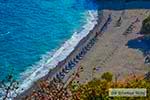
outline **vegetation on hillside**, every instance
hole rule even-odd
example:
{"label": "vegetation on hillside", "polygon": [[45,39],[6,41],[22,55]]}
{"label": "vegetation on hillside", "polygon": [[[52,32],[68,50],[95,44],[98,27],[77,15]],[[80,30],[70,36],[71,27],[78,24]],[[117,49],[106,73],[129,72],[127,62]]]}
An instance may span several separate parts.
{"label": "vegetation on hillside", "polygon": [[[46,81],[39,82],[38,89],[32,93],[28,96],[24,98],[21,99],[24,100],[150,100],[150,81],[146,79],[145,80],[143,76],[138,76],[132,75],[123,80],[119,81],[113,81],[113,75],[109,72],[107,72],[102,75],[101,80],[99,79],[95,79],[85,84],[74,84],[74,79],[71,83],[73,84],[68,84],[70,85],[64,88],[63,85],[64,84],[60,84],[50,83]],[[147,90],[147,97],[109,97],[109,89],[111,88],[146,88]]]}
{"label": "vegetation on hillside", "polygon": [[[139,76],[137,77],[133,75],[129,77],[122,81],[114,82],[109,80],[112,78],[110,74],[110,73],[107,72],[102,75],[104,78],[104,76],[106,77],[101,80],[93,80],[87,83],[82,85],[77,88],[72,88],[73,100],[150,100],[150,81],[146,80],[145,80],[141,77]],[[146,88],[147,90],[147,97],[109,97],[109,89],[111,88]]]}
{"label": "vegetation on hillside", "polygon": [[149,16],[143,21],[142,26],[141,32],[144,34],[150,34],[150,16]]}

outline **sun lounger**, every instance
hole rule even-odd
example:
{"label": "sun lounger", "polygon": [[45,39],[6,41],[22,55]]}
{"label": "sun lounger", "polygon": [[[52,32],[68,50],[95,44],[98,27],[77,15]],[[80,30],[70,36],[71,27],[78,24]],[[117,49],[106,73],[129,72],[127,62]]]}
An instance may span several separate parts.
{"label": "sun lounger", "polygon": [[96,38],[92,38],[92,41],[95,42],[96,40]]}
{"label": "sun lounger", "polygon": [[145,63],[148,64],[150,63],[150,57],[148,55],[145,59]]}
{"label": "sun lounger", "polygon": [[91,41],[87,44],[93,45],[94,44],[92,40],[89,40]]}
{"label": "sun lounger", "polygon": [[86,45],[87,50],[90,50],[91,48],[87,46]]}
{"label": "sun lounger", "polygon": [[85,55],[87,51],[83,48],[82,47],[82,51],[84,55]]}
{"label": "sun lounger", "polygon": [[75,67],[75,64],[71,64],[70,68],[71,66],[71,68]]}
{"label": "sun lounger", "polygon": [[64,68],[63,67],[62,72],[66,73],[70,72]]}
{"label": "sun lounger", "polygon": [[65,67],[65,70],[70,70],[70,69],[67,64]]}
{"label": "sun lounger", "polygon": [[77,54],[80,55],[78,56],[82,58],[83,56],[83,54],[82,53]]}
{"label": "sun lounger", "polygon": [[74,63],[69,62],[68,65],[68,66],[71,70],[75,65]]}
{"label": "sun lounger", "polygon": [[65,76],[66,75],[62,72],[59,72],[60,77],[62,80]]}
{"label": "sun lounger", "polygon": [[81,60],[83,56],[78,55],[80,59]]}
{"label": "sun lounger", "polygon": [[81,60],[81,56],[80,58],[77,54],[76,59]]}
{"label": "sun lounger", "polygon": [[90,48],[93,46],[89,44],[88,45],[87,43],[87,47]]}
{"label": "sun lounger", "polygon": [[61,81],[61,78],[59,74],[57,72],[56,77],[59,81]]}
{"label": "sun lounger", "polygon": [[90,44],[94,44],[95,43],[95,39],[91,39],[90,42]]}
{"label": "sun lounger", "polygon": [[56,83],[61,82],[55,77],[54,76],[53,81]]}
{"label": "sun lounger", "polygon": [[65,76],[65,73],[61,72],[58,73],[62,76]]}
{"label": "sun lounger", "polygon": [[71,60],[70,63],[73,65],[77,64],[75,62]]}
{"label": "sun lounger", "polygon": [[85,48],[88,52],[90,49],[90,48],[86,46]]}
{"label": "sun lounger", "polygon": [[79,54],[80,56],[84,56],[84,52],[82,50]]}
{"label": "sun lounger", "polygon": [[76,63],[80,62],[75,58],[72,60]]}

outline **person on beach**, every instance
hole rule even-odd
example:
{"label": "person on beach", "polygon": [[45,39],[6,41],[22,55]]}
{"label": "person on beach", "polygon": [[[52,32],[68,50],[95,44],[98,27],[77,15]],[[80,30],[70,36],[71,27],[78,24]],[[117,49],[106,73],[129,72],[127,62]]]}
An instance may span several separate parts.
{"label": "person on beach", "polygon": [[116,27],[120,27],[122,22],[122,17],[119,17],[118,21],[117,19]]}

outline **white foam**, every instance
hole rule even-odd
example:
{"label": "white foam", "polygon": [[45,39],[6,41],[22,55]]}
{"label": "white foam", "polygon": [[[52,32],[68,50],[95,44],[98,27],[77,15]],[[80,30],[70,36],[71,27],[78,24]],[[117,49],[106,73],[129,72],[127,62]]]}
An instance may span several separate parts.
{"label": "white foam", "polygon": [[92,10],[88,11],[88,13],[89,16],[87,18],[87,24],[86,24],[83,26],[81,31],[79,32],[75,32],[70,39],[63,44],[56,52],[51,52],[49,53],[45,56],[43,56],[41,61],[35,65],[30,69],[26,70],[26,72],[21,74],[23,80],[24,80],[17,91],[20,93],[24,91],[29,88],[32,84],[34,82],[40,78],[46,75],[47,73],[48,75],[49,70],[55,68],[58,63],[59,62],[65,59],[74,49],[81,39],[85,37],[90,32],[88,31],[92,30],[97,22],[97,15],[98,15],[96,10]]}

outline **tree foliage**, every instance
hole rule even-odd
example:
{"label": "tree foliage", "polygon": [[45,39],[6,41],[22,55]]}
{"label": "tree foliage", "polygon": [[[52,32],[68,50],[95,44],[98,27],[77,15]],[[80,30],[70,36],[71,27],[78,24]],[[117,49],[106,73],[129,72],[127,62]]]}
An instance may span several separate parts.
{"label": "tree foliage", "polygon": [[104,73],[101,77],[101,78],[106,80],[107,81],[112,81],[113,75],[112,73],[108,72]]}
{"label": "tree foliage", "polygon": [[[110,81],[106,80],[93,80],[89,82],[86,84],[84,84],[78,87],[78,89],[74,90],[72,90],[73,94],[73,100],[150,100],[150,81],[146,80],[143,79],[143,77],[139,77],[131,76],[133,77],[129,77],[122,81],[115,82],[108,80]],[[146,88],[148,93],[147,92],[147,97],[109,97],[109,91],[108,93],[109,88]],[[110,77],[111,76],[107,73],[105,73],[101,76],[103,77],[105,76],[109,77],[108,76]]]}
{"label": "tree foliage", "polygon": [[141,32],[144,34],[150,34],[150,16],[149,16],[143,21],[142,26]]}

